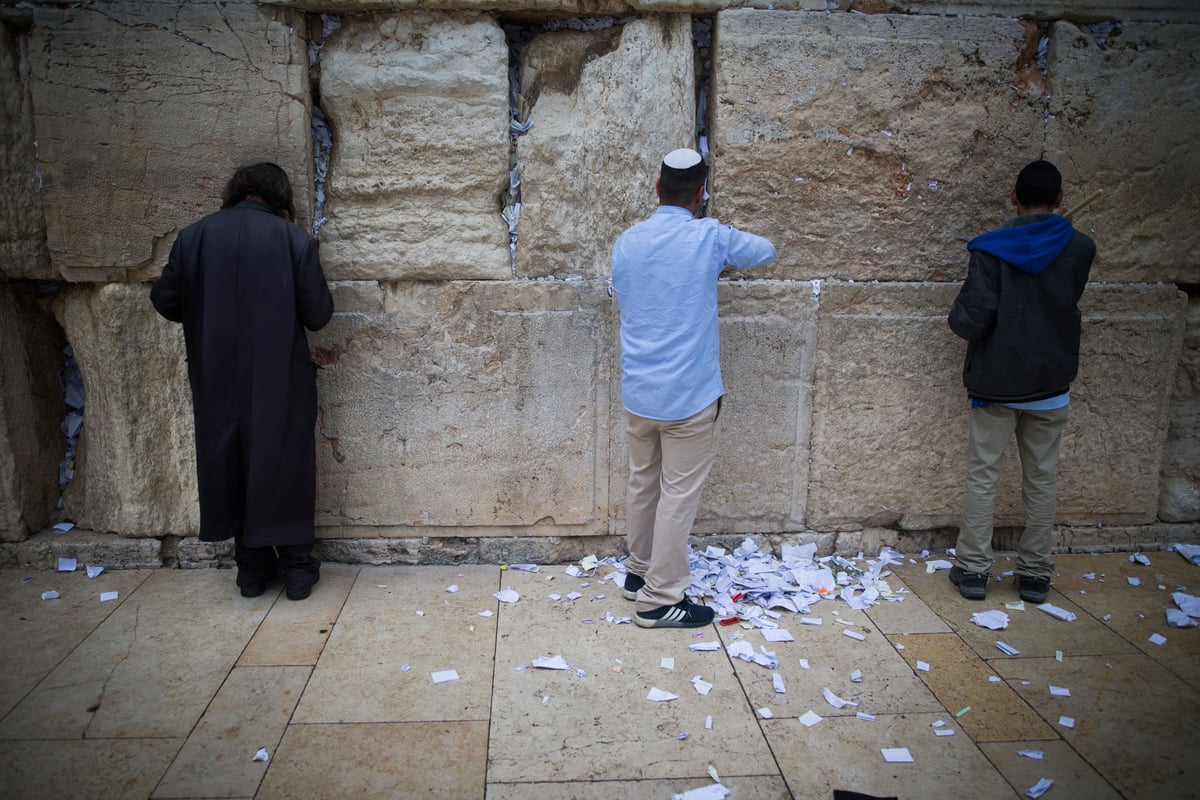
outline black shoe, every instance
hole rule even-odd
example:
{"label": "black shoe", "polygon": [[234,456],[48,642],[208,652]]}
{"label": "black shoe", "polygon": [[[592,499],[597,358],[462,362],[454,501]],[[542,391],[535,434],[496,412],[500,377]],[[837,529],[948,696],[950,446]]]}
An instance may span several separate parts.
{"label": "black shoe", "polygon": [[267,584],[267,580],[259,580],[240,587],[241,596],[247,598],[252,598],[260,596],[265,592]]}
{"label": "black shoe", "polygon": [[1025,601],[1039,604],[1045,602],[1051,583],[1050,578],[1019,575],[1018,580],[1020,598]]}
{"label": "black shoe", "polygon": [[674,605],[663,606],[649,611],[634,613],[634,622],[641,627],[650,628],[690,628],[703,627],[712,623],[716,612],[710,607],[688,602],[686,599]]}
{"label": "black shoe", "polygon": [[296,601],[304,600],[310,596],[312,588],[315,584],[319,582],[319,572],[312,573],[311,580],[292,586],[285,585],[286,595],[289,600]]}
{"label": "black shoe", "polygon": [[632,573],[626,573],[624,584],[622,592],[624,598],[628,600],[636,600],[637,593],[645,584],[645,579]]}
{"label": "black shoe", "polygon": [[987,586],[990,579],[990,574],[968,572],[957,566],[952,566],[949,573],[949,581],[959,588],[959,592],[962,597],[973,600],[982,600],[986,598]]}

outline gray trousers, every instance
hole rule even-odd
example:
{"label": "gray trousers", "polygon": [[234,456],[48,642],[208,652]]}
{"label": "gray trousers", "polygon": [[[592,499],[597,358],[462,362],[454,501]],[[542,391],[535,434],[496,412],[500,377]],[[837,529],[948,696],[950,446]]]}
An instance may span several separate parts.
{"label": "gray trousers", "polygon": [[637,594],[636,611],[642,612],[683,601],[690,581],[687,541],[700,501],[702,487],[711,469],[718,443],[719,400],[691,417],[676,421],[653,420],[627,413],[627,440],[630,468],[626,502],[626,525],[629,556],[625,565],[628,571],[645,579],[645,585]]}
{"label": "gray trousers", "polygon": [[994,404],[970,410],[968,469],[963,517],[956,547],[957,564],[967,572],[990,573],[994,562],[992,547],[994,499],[1005,449],[1015,433],[1021,462],[1024,529],[1018,543],[1016,574],[1034,577],[1052,578],[1054,566],[1051,556],[1056,505],[1056,467],[1063,431],[1068,418],[1068,407],[1045,411],[1016,410]]}

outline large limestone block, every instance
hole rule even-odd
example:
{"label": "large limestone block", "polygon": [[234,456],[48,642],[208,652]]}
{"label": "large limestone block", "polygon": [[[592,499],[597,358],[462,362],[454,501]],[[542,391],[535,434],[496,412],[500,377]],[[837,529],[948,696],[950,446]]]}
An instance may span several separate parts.
{"label": "large limestone block", "polygon": [[1018,169],[1041,153],[1043,123],[1041,76],[1031,59],[1037,31],[1013,19],[918,17],[739,10],[719,13],[715,27],[713,69],[713,212],[732,223],[751,226],[776,240],[780,256],[769,272],[774,277],[919,280],[963,275],[966,239],[980,232],[981,220],[1003,220],[1010,187]]}
{"label": "large limestone block", "polygon": [[[748,281],[721,282],[718,293],[718,312],[720,316],[722,377],[726,388],[720,419],[720,444],[713,468],[703,490],[702,502],[692,531],[697,534],[804,531],[809,479],[810,400],[817,328],[817,303],[810,282]],[[628,470],[624,412],[620,394],[619,343],[614,329],[614,386],[612,455],[611,513],[622,534]]]}
{"label": "large limestone block", "polygon": [[273,157],[292,176],[300,217],[309,216],[312,176],[307,58],[302,20],[295,12],[244,2],[114,0],[80,7],[38,7],[31,45],[34,112],[50,252],[55,270],[71,280],[119,281],[149,278],[160,271],[178,229],[218,207],[223,186],[238,164],[255,156]]}
{"label": "large limestone block", "polygon": [[1176,373],[1169,415],[1169,428],[1164,453],[1158,517],[1167,522],[1189,522],[1200,521],[1200,294],[1194,293],[1189,297],[1184,343]]}
{"label": "large limestone block", "polygon": [[[853,4],[861,7],[885,5],[891,10],[896,12],[950,15],[976,15],[1048,20],[1071,19],[1168,21],[1173,22],[1200,22],[1200,8],[1188,0],[955,0],[951,3],[944,0],[854,0]],[[839,0],[843,7],[852,5],[845,0]]]}
{"label": "large limestone block", "polygon": [[607,532],[607,421],[611,303],[602,284],[578,282],[455,282],[438,284],[351,282],[335,286],[337,312],[329,326],[311,337],[319,372],[318,517],[321,537],[387,536],[578,535]]}
{"label": "large limestone block", "polygon": [[42,211],[29,72],[28,29],[16,21],[0,18],[0,277],[17,278],[50,277],[45,228]]}
{"label": "large limestone block", "polygon": [[1078,200],[1098,188],[1106,193],[1082,214],[1078,223],[1097,240],[1098,256],[1092,279],[1107,281],[1144,281],[1200,282],[1200,232],[1194,222],[1200,214],[1200,198],[1195,189],[1200,180],[1200,153],[1194,143],[1200,124],[1200,74],[1194,66],[1200,55],[1200,27],[1188,25],[1127,24],[1107,37],[1107,49],[1101,49],[1094,36],[1064,21],[1052,26],[1049,68],[1051,97],[1046,156],[1058,164]]}
{"label": "large limestone block", "polygon": [[[515,12],[523,17],[535,14],[552,18],[575,17],[591,21],[600,16],[623,16],[633,13],[687,13],[699,15],[709,15],[726,8],[741,7],[771,8],[795,10],[804,9],[826,11],[826,0],[263,0],[269,4],[297,8],[312,12],[349,11],[383,11],[420,9],[439,10],[469,10]],[[841,0],[843,5],[848,5],[847,0]]]}
{"label": "large limestone block", "polygon": [[664,154],[678,147],[695,146],[695,89],[691,16],[669,15],[635,20],[598,31],[561,30],[541,34],[523,47],[520,85],[525,104],[523,116],[534,124],[518,141],[518,164],[523,195],[517,247],[517,272],[523,276],[558,275],[608,276],[612,244],[625,228],[652,213],[658,204],[653,186]]}
{"label": "large limestone block", "polygon": [[501,195],[509,182],[508,50],[503,30],[490,16],[419,11],[376,16],[347,17],[321,50],[321,102],[335,135],[329,172],[322,254],[330,279],[497,279],[511,277],[508,227],[501,216]]}
{"label": "large limestone block", "polygon": [[50,312],[27,285],[0,283],[0,541],[19,541],[48,524],[59,494],[58,465],[66,448],[66,439],[58,429],[66,408],[57,375],[63,364],[64,337]]}
{"label": "large limestone block", "polygon": [[76,356],[84,384],[85,410],[75,476],[65,493],[65,516],[85,529],[134,536],[188,535],[198,533],[199,519],[195,471],[194,430],[182,327],[158,317],[150,303],[147,284],[109,284],[70,287],[56,302],[59,319]]}
{"label": "large limestone block", "polygon": [[[960,378],[965,345],[951,333],[944,320],[957,291],[957,284],[831,284],[822,291],[814,388],[811,479],[807,524],[816,529],[896,524],[910,530],[959,525],[965,475],[968,402]],[[1158,503],[1158,477],[1166,431],[1169,394],[1182,339],[1184,296],[1172,287],[1089,285],[1081,304],[1084,320],[1080,373],[1072,387],[1071,417],[1064,435],[1058,470],[1058,521],[1063,524],[1131,524],[1153,522]],[[997,526],[1021,525],[1019,466],[1015,446],[1009,446],[997,496]]]}

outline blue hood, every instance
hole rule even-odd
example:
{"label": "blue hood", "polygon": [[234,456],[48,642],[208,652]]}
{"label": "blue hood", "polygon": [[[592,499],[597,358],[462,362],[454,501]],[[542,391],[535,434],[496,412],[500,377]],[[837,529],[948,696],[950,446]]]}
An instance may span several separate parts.
{"label": "blue hood", "polygon": [[1011,224],[973,238],[967,245],[968,251],[983,251],[1029,274],[1036,275],[1045,270],[1068,245],[1075,233],[1070,221],[1064,217],[1052,214],[1035,222]]}

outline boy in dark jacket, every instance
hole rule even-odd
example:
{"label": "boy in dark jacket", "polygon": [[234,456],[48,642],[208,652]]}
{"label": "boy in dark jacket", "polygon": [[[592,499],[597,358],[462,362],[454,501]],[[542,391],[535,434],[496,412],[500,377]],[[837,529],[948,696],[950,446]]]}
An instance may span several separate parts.
{"label": "boy in dark jacket", "polygon": [[1095,243],[1055,211],[1063,199],[1061,175],[1052,163],[1039,160],[1027,165],[1018,176],[1010,198],[1019,215],[998,229],[970,240],[968,274],[949,316],[950,329],[969,342],[962,376],[971,401],[967,484],[962,524],[950,577],[964,598],[984,599],[992,565],[993,504],[1004,451],[1015,431],[1022,468],[1025,526],[1018,545],[1016,572],[1021,599],[1038,603],[1045,601],[1054,567],[1051,555],[1056,498],[1055,469],[1069,405],[1069,384],[1077,374],[1081,327],[1080,301],[1095,253]]}

